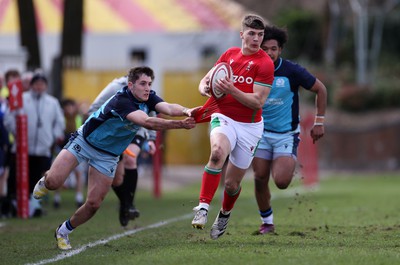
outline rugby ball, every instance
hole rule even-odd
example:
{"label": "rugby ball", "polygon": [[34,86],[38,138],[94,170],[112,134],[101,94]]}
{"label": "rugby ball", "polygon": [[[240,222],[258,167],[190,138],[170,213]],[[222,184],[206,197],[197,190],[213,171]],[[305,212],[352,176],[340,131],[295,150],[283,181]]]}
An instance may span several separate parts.
{"label": "rugby ball", "polygon": [[213,67],[211,74],[210,81],[209,85],[212,96],[213,96],[218,99],[224,96],[225,94],[219,91],[216,87],[217,80],[223,79],[227,76],[229,77],[228,78],[232,80],[233,74],[232,69],[228,63],[222,62]]}

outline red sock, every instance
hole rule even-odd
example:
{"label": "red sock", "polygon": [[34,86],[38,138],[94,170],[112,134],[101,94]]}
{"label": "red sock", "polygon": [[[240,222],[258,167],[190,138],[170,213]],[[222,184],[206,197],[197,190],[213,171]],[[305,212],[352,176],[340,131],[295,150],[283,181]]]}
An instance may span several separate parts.
{"label": "red sock", "polygon": [[224,191],[224,195],[222,205],[222,209],[225,211],[231,211],[233,208],[236,201],[239,196],[241,191],[241,187],[239,187],[239,190],[233,195],[228,194],[225,189]]}
{"label": "red sock", "polygon": [[203,174],[202,182],[199,199],[200,203],[205,203],[210,204],[214,196],[216,191],[218,188],[221,176],[221,170],[216,170],[212,172],[206,168]]}

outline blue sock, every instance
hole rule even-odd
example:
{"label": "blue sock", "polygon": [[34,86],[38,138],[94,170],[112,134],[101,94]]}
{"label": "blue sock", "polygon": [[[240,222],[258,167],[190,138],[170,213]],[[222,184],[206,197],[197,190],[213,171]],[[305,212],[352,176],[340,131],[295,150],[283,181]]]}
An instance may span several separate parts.
{"label": "blue sock", "polygon": [[263,211],[259,210],[259,213],[262,218],[265,218],[269,216],[273,213],[272,208],[271,206],[270,208],[265,211]]}

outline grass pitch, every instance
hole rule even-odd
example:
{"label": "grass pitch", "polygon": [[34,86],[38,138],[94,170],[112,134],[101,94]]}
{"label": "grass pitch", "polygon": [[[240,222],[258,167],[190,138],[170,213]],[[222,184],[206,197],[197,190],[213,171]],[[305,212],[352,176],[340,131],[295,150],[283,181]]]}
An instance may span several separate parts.
{"label": "grass pitch", "polygon": [[27,220],[15,219],[4,219],[0,221],[0,264],[44,264],[48,263],[63,264],[182,264],[200,265],[209,264],[320,264],[364,264],[400,264],[400,178],[399,174],[375,175],[332,175],[322,179],[318,187],[311,190],[303,190],[297,177],[287,191],[273,189],[273,204],[276,233],[272,235],[256,235],[260,221],[254,196],[250,173],[243,183],[243,190],[232,213],[227,232],[218,240],[209,239],[209,230],[220,206],[221,190],[218,191],[209,214],[209,220],[205,230],[196,230],[191,227],[191,209],[196,205],[200,183],[164,194],[161,199],[155,199],[150,192],[141,190],[137,195],[136,203],[141,212],[141,217],[130,223],[126,229],[119,227],[117,200],[113,192],[109,193],[102,206],[94,218],[74,231],[69,237],[74,250],[64,252],[55,248],[54,231],[59,224],[70,216],[75,209],[73,200],[74,194],[70,189],[62,193],[63,202],[60,209],[54,210],[51,206],[51,194],[46,205],[47,216]]}

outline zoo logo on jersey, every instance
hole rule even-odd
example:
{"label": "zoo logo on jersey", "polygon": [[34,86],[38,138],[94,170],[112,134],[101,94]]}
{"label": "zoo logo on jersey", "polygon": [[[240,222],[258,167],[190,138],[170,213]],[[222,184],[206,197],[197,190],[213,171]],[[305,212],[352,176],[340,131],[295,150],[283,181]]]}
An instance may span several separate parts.
{"label": "zoo logo on jersey", "polygon": [[233,75],[233,79],[234,83],[240,83],[253,84],[254,82],[253,78],[251,77],[247,77],[241,76]]}

